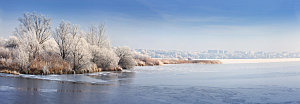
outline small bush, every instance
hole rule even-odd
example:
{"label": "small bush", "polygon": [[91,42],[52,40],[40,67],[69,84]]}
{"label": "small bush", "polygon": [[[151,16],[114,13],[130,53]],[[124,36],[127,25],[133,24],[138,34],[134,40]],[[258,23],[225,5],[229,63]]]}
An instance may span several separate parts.
{"label": "small bush", "polygon": [[125,47],[117,47],[115,50],[116,55],[121,59],[119,60],[118,65],[124,69],[132,69],[136,64],[136,63],[133,57],[132,52],[130,49],[131,48]]}
{"label": "small bush", "polygon": [[10,58],[12,53],[9,49],[2,47],[0,47],[0,58],[9,59]]}
{"label": "small bush", "polygon": [[96,65],[104,70],[108,70],[113,69],[117,67],[118,67],[118,62],[119,58],[117,56],[112,50],[104,49],[100,49],[94,57],[94,60]]}

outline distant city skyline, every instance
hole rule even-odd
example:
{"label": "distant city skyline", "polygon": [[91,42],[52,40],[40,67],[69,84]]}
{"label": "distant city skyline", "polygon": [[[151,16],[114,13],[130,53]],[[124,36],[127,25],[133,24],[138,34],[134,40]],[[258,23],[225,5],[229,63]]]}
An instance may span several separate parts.
{"label": "distant city skyline", "polygon": [[106,26],[106,33],[110,39],[113,46],[128,46],[134,49],[159,49],[200,51],[198,50],[234,50],[275,51],[279,52],[284,51],[300,51],[300,1],[296,0],[188,0],[190,1],[182,0],[87,0],[83,1],[79,0],[16,0],[0,0],[0,37],[9,37],[12,33],[19,23],[17,19],[22,16],[24,12],[36,12],[52,18],[53,29],[63,20],[69,21],[75,24],[80,24],[82,29],[87,29],[86,27],[92,24],[104,23]]}

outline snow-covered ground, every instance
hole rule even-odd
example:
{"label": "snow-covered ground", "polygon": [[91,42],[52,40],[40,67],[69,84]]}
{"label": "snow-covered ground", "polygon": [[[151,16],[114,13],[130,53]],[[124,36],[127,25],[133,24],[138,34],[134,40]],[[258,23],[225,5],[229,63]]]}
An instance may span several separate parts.
{"label": "snow-covered ground", "polygon": [[217,59],[219,60],[224,64],[231,64],[246,63],[266,63],[281,62],[300,62],[300,58],[284,58],[280,59]]}

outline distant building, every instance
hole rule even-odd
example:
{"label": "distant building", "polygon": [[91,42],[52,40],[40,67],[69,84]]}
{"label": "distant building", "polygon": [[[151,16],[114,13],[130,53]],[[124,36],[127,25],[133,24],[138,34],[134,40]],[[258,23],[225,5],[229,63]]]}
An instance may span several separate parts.
{"label": "distant building", "polygon": [[208,53],[214,54],[218,54],[220,52],[217,50],[208,50]]}

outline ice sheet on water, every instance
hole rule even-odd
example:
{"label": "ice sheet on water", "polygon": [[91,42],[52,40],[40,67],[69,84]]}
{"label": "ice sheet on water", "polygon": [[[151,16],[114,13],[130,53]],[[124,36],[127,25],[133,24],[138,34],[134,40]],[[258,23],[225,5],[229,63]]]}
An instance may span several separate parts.
{"label": "ice sheet on water", "polygon": [[276,86],[254,86],[250,87],[232,88],[221,88],[217,87],[199,86],[185,87],[187,86],[141,86],[136,88],[135,88],[138,94],[141,99],[146,99],[151,101],[154,100],[158,100],[161,102],[175,102],[179,104],[185,103],[192,104],[221,104],[225,103],[232,104],[246,104],[269,103],[276,103],[280,104],[285,103],[294,103],[298,104],[300,102],[299,98],[300,89],[296,88],[292,88]]}
{"label": "ice sheet on water", "polygon": [[46,80],[55,81],[70,82],[87,83],[97,83],[95,84],[99,83],[99,84],[103,83],[107,83],[108,82],[100,79],[96,79],[85,74],[68,75],[30,75],[24,74],[16,75],[0,73],[0,76],[7,77],[13,77],[26,78],[37,79]]}
{"label": "ice sheet on water", "polygon": [[27,90],[28,91],[29,90],[41,92],[46,93],[57,92],[57,89],[51,89],[47,88],[49,89],[35,88],[19,88],[8,86],[0,86],[0,91],[10,91],[23,90]]}
{"label": "ice sheet on water", "polygon": [[280,63],[285,62],[300,62],[300,58],[279,58],[277,59],[216,59],[214,60],[219,60],[224,64],[237,64],[252,63],[277,63],[282,62]]}
{"label": "ice sheet on water", "polygon": [[0,91],[5,91],[14,90],[15,88],[14,87],[6,86],[0,86]]}

